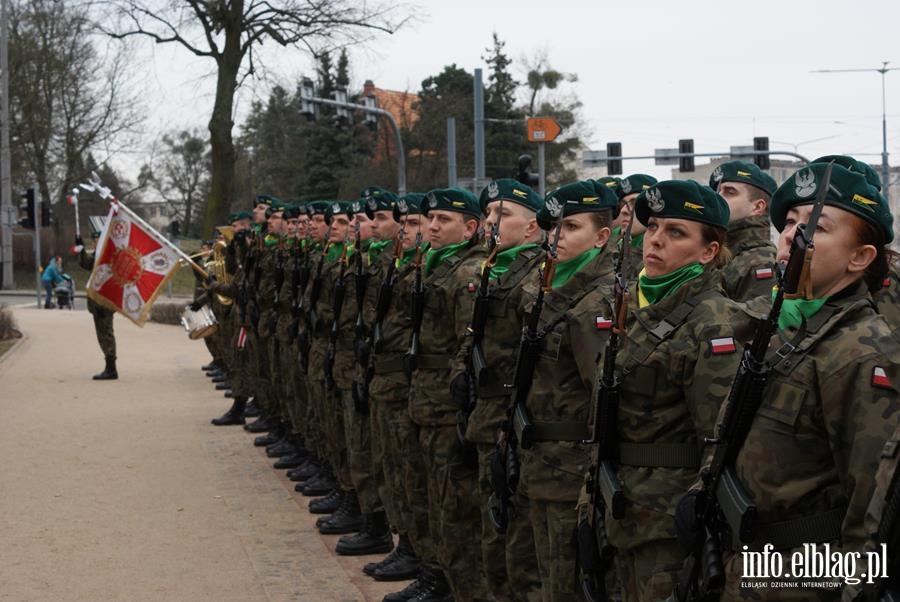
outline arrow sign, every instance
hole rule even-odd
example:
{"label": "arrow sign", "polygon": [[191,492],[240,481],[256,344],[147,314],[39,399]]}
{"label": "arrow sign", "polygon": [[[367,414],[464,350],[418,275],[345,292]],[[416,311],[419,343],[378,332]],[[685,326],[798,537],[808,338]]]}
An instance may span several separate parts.
{"label": "arrow sign", "polygon": [[527,137],[529,142],[536,142],[540,143],[547,142],[551,142],[557,138],[562,130],[561,126],[555,119],[548,117],[536,117],[527,119]]}

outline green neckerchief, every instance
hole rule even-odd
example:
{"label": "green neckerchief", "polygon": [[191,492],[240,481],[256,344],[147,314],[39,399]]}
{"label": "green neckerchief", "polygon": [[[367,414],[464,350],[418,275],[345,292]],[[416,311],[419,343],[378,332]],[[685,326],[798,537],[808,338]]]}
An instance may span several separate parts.
{"label": "green neckerchief", "polygon": [[[396,267],[400,267],[410,262],[415,256],[416,251],[415,247],[411,247],[411,248],[404,250],[401,258],[397,262]],[[430,243],[422,243],[422,247],[421,249],[423,253],[427,252]]]}
{"label": "green neckerchief", "polygon": [[371,241],[367,251],[368,260],[368,264],[371,265],[375,262],[380,253],[394,241],[388,240],[384,240],[382,241]]}
{"label": "green neckerchief", "polygon": [[565,285],[569,280],[602,252],[602,247],[593,247],[578,256],[568,260],[558,263],[556,267],[552,282],[552,289],[557,289]]}
{"label": "green neckerchief", "polygon": [[424,261],[424,276],[430,274],[432,270],[451,257],[455,255],[470,244],[469,240],[460,241],[462,242],[447,245],[439,249],[429,249],[426,253]]}
{"label": "green neckerchief", "polygon": [[495,262],[491,269],[489,279],[493,280],[497,279],[507,272],[510,266],[522,251],[533,248],[538,246],[537,243],[530,243],[519,246],[512,247],[503,251],[498,252],[495,257]]}
{"label": "green neckerchief", "polygon": [[644,232],[632,236],[631,240],[631,244],[632,248],[641,248],[643,244]]}
{"label": "green neckerchief", "polygon": [[[798,328],[806,320],[807,320],[817,313],[828,300],[828,297],[818,299],[783,299],[783,304],[779,315],[778,326],[780,330],[786,330],[790,328]],[[777,291],[773,289],[772,294],[773,301]]]}
{"label": "green neckerchief", "polygon": [[617,226],[612,229],[612,230],[610,238],[614,240],[618,239],[619,236],[622,230],[621,226]]}
{"label": "green neckerchief", "polygon": [[687,282],[700,276],[704,271],[703,265],[698,262],[693,262],[664,275],[656,277],[648,277],[642,273],[639,277],[639,283],[640,291],[650,306],[670,296]]}
{"label": "green neckerchief", "polygon": [[286,238],[284,244],[284,249],[287,250],[292,250],[296,242],[296,238]]}
{"label": "green neckerchief", "polygon": [[344,243],[333,243],[326,252],[325,256],[325,260],[330,263],[332,263],[338,260],[341,254],[344,247]]}
{"label": "green neckerchief", "polygon": [[264,243],[266,247],[270,247],[274,246],[278,243],[279,237],[275,235],[271,234],[267,234],[264,239]]}

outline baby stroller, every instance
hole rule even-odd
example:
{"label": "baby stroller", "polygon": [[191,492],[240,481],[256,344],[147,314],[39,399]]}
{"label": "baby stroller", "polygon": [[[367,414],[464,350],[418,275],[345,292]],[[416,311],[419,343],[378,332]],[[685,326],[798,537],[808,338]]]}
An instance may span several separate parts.
{"label": "baby stroller", "polygon": [[71,310],[74,308],[74,283],[72,277],[67,274],[61,274],[62,280],[58,283],[54,289],[54,294],[57,300],[57,306],[60,310],[66,307]]}

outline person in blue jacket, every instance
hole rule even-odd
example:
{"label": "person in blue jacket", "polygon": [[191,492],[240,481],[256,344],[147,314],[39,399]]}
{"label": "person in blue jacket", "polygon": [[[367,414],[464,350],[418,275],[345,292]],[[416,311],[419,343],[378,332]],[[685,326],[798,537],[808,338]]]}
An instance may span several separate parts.
{"label": "person in blue jacket", "polygon": [[56,285],[63,280],[60,270],[61,264],[61,257],[55,256],[50,259],[42,273],[41,282],[46,292],[46,295],[44,308],[47,309],[53,308],[52,297],[53,291]]}

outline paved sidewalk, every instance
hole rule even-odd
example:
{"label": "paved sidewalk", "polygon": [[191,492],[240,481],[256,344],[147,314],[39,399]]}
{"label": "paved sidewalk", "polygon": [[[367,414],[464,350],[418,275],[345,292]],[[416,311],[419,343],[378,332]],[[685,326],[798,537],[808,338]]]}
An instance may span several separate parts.
{"label": "paved sidewalk", "polygon": [[319,536],[303,499],[252,443],[249,434],[237,427],[216,428],[208,420],[228,408],[228,401],[213,389],[198,367],[210,359],[202,342],[189,341],[181,328],[148,323],[142,330],[116,316],[120,380],[95,383],[89,376],[103,368],[90,317],[86,313],[15,308],[14,313],[26,338],[0,361],[0,457],[4,458],[0,470],[0,600],[259,600],[374,601],[406,584],[376,584],[358,570],[368,558],[339,558],[332,553],[336,538]]}

